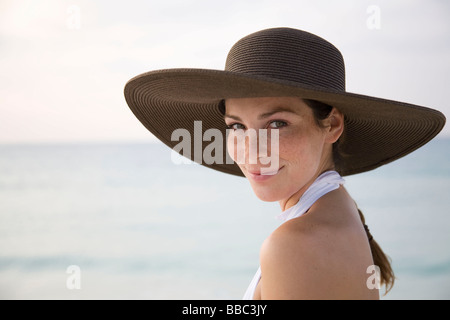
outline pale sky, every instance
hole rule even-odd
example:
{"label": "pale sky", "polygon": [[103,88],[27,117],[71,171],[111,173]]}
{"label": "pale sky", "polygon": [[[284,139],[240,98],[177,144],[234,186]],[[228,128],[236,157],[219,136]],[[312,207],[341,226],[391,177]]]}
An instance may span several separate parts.
{"label": "pale sky", "polygon": [[[123,95],[124,84],[138,74],[157,69],[185,67],[216,69],[223,69],[228,51],[235,42],[247,34],[266,28],[277,27],[292,27],[315,33],[336,45],[344,55],[347,73],[347,91],[422,105],[439,110],[450,118],[450,104],[446,96],[450,82],[450,2],[443,0],[292,0],[260,1],[230,0],[159,1],[17,0],[0,0],[0,143],[152,141],[153,137],[139,122],[128,108]],[[450,129],[447,124],[440,136],[450,136]]]}

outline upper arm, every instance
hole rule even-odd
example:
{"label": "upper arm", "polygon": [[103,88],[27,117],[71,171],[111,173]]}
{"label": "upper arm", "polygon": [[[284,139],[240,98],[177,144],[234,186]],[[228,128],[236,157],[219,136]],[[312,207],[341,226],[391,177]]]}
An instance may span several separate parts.
{"label": "upper arm", "polygon": [[339,278],[338,271],[334,266],[333,260],[329,255],[333,253],[326,251],[330,248],[324,248],[324,240],[301,232],[289,230],[278,231],[280,232],[275,231],[263,244],[260,255],[261,271],[261,299],[332,299],[337,294],[337,290],[339,286]]}

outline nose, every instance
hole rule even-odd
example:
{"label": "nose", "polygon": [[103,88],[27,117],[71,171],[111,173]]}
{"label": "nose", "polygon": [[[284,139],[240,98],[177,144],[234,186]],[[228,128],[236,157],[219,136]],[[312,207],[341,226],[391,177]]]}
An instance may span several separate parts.
{"label": "nose", "polygon": [[268,153],[270,150],[268,143],[268,133],[266,129],[260,129],[258,130],[250,128],[246,130],[236,130],[228,137],[232,139],[228,144],[229,150],[231,146],[232,152],[229,152],[233,159],[237,164],[254,165],[258,165],[267,164]]}

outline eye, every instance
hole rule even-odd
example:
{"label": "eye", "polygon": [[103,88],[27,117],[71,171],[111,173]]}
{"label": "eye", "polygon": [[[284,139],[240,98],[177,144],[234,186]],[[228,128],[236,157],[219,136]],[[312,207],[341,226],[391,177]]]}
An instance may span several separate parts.
{"label": "eye", "polygon": [[228,130],[229,129],[236,130],[244,130],[245,128],[245,126],[239,123],[232,123],[234,124],[227,125]]}
{"label": "eye", "polygon": [[277,120],[275,121],[273,121],[269,123],[269,127],[273,129],[277,129],[283,127],[287,125],[287,123],[283,121]]}

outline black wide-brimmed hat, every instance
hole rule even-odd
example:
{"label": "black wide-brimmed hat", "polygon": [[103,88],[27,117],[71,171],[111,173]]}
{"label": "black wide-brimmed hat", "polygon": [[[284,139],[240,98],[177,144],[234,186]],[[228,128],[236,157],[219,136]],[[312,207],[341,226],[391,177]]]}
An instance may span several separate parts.
{"label": "black wide-brimmed hat", "polygon": [[[368,171],[400,158],[422,146],[438,134],[445,124],[445,116],[436,110],[411,104],[346,92],[345,87],[345,68],[342,55],[336,47],[320,37],[304,31],[288,28],[273,28],[251,34],[238,41],[229,52],[224,70],[194,69],[170,69],[153,71],[141,74],[128,81],[124,92],[127,103],[135,115],[148,130],[169,147],[174,148],[180,141],[172,141],[172,133],[177,129],[185,129],[192,134],[202,135],[207,130],[213,128],[220,129],[226,138],[226,128],[221,107],[224,100],[230,98],[295,96],[310,100],[316,100],[337,108],[345,115],[344,131],[339,141],[341,160],[338,170],[344,176]],[[237,164],[227,164],[225,151],[222,160],[212,164],[200,163],[210,168],[235,175],[244,176]],[[192,141],[191,152],[184,150],[183,155],[194,161],[194,141]],[[194,121],[201,121],[201,132],[193,132],[200,128],[194,125]],[[212,142],[202,141],[204,148]],[[226,139],[223,139],[223,150],[226,150]]]}

